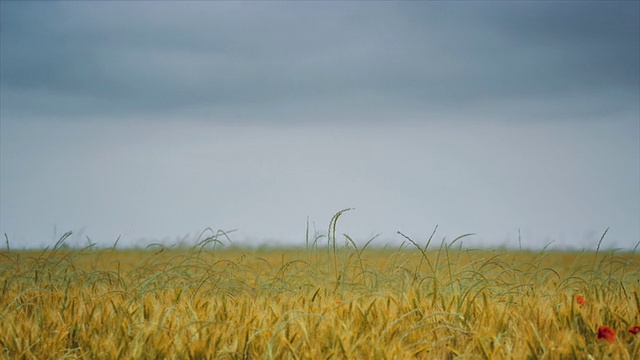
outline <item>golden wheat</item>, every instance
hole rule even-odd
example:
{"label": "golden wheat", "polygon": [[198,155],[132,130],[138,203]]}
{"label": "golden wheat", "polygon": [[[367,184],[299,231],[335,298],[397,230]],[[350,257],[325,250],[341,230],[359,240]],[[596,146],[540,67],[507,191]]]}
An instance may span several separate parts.
{"label": "golden wheat", "polygon": [[[639,323],[640,256],[632,254],[598,253],[519,252],[457,249],[442,245],[438,251],[400,249],[360,249],[350,240],[342,247],[335,246],[271,250],[206,248],[130,251],[110,249],[69,251],[58,248],[42,252],[6,251],[0,255],[0,346],[5,359],[80,359],[310,359],[336,358],[355,359],[457,358],[480,359],[640,358],[640,337],[626,331]],[[597,339],[597,330],[603,324],[618,332],[613,342]],[[584,296],[585,305],[576,301],[576,295]]]}

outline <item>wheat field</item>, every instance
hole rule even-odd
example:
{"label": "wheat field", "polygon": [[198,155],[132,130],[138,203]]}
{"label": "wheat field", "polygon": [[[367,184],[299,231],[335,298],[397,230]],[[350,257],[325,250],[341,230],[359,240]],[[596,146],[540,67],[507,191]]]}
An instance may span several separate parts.
{"label": "wheat field", "polygon": [[[437,246],[409,238],[398,248],[381,248],[335,236],[335,223],[331,234],[308,241],[304,248],[281,249],[237,248],[223,245],[218,233],[189,248],[170,248],[159,245],[142,250],[95,249],[64,249],[61,241],[46,251],[3,251],[0,256],[0,345],[4,359],[459,359],[640,359],[640,335],[633,334],[633,326],[640,325],[640,255],[613,251],[569,253],[541,251],[472,250],[443,242]],[[605,335],[598,330],[602,325],[612,330]]]}

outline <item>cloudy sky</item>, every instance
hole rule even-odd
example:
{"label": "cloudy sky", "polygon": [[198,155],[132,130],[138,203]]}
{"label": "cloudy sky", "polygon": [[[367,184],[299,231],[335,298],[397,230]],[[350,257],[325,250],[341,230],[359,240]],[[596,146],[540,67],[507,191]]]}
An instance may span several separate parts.
{"label": "cloudy sky", "polygon": [[48,247],[64,232],[74,230],[70,243],[84,245],[88,239],[108,247],[121,235],[120,245],[139,246],[155,241],[174,243],[180,238],[194,239],[203,229],[238,230],[229,235],[235,243],[304,244],[307,219],[321,234],[334,213],[345,208],[356,208],[341,217],[337,230],[362,242],[379,233],[378,244],[402,242],[397,231],[424,242],[438,224],[437,241],[471,232],[465,246],[519,246],[518,229],[523,247],[540,248],[553,241],[553,248],[595,248],[605,228],[609,227],[603,246],[633,249],[640,239],[640,2],[608,2],[27,2],[1,1],[0,6],[0,231],[16,247]]}

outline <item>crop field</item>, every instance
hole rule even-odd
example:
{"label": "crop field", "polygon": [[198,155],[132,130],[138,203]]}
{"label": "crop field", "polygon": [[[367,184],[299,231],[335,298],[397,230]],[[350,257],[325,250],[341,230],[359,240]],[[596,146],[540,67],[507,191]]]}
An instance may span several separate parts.
{"label": "crop field", "polygon": [[59,243],[45,251],[3,251],[0,255],[0,356],[9,359],[330,359],[565,359],[640,359],[640,315],[640,255],[612,251],[569,253],[464,249],[457,242],[432,244],[433,237],[419,241],[409,238],[398,248],[377,248],[373,242],[359,245],[347,236],[337,237],[334,232],[307,242],[306,247],[286,249],[232,248],[216,234],[189,248],[170,248],[157,245],[143,250],[97,249],[66,249]]}

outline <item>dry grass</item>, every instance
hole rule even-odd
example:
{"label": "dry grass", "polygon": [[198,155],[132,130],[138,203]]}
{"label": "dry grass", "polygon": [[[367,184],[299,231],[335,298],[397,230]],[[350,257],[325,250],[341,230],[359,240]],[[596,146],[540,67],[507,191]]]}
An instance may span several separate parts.
{"label": "dry grass", "polygon": [[[345,245],[336,245],[335,231],[320,248],[316,240],[304,249],[280,250],[220,249],[219,241],[213,237],[191,249],[152,248],[145,251],[103,250],[65,250],[58,246],[43,252],[4,251],[0,256],[0,346],[5,359],[77,358],[92,359],[154,358],[181,359],[345,358],[354,359],[456,358],[519,359],[600,358],[640,359],[640,337],[626,332],[631,326],[640,324],[640,256],[631,254],[595,253],[518,252],[456,249],[444,244],[431,252],[407,237],[407,245],[391,250],[359,248],[347,237]],[[608,325],[618,333],[613,343],[595,338],[599,325]],[[583,307],[576,302],[576,295],[583,295],[587,303]]]}

